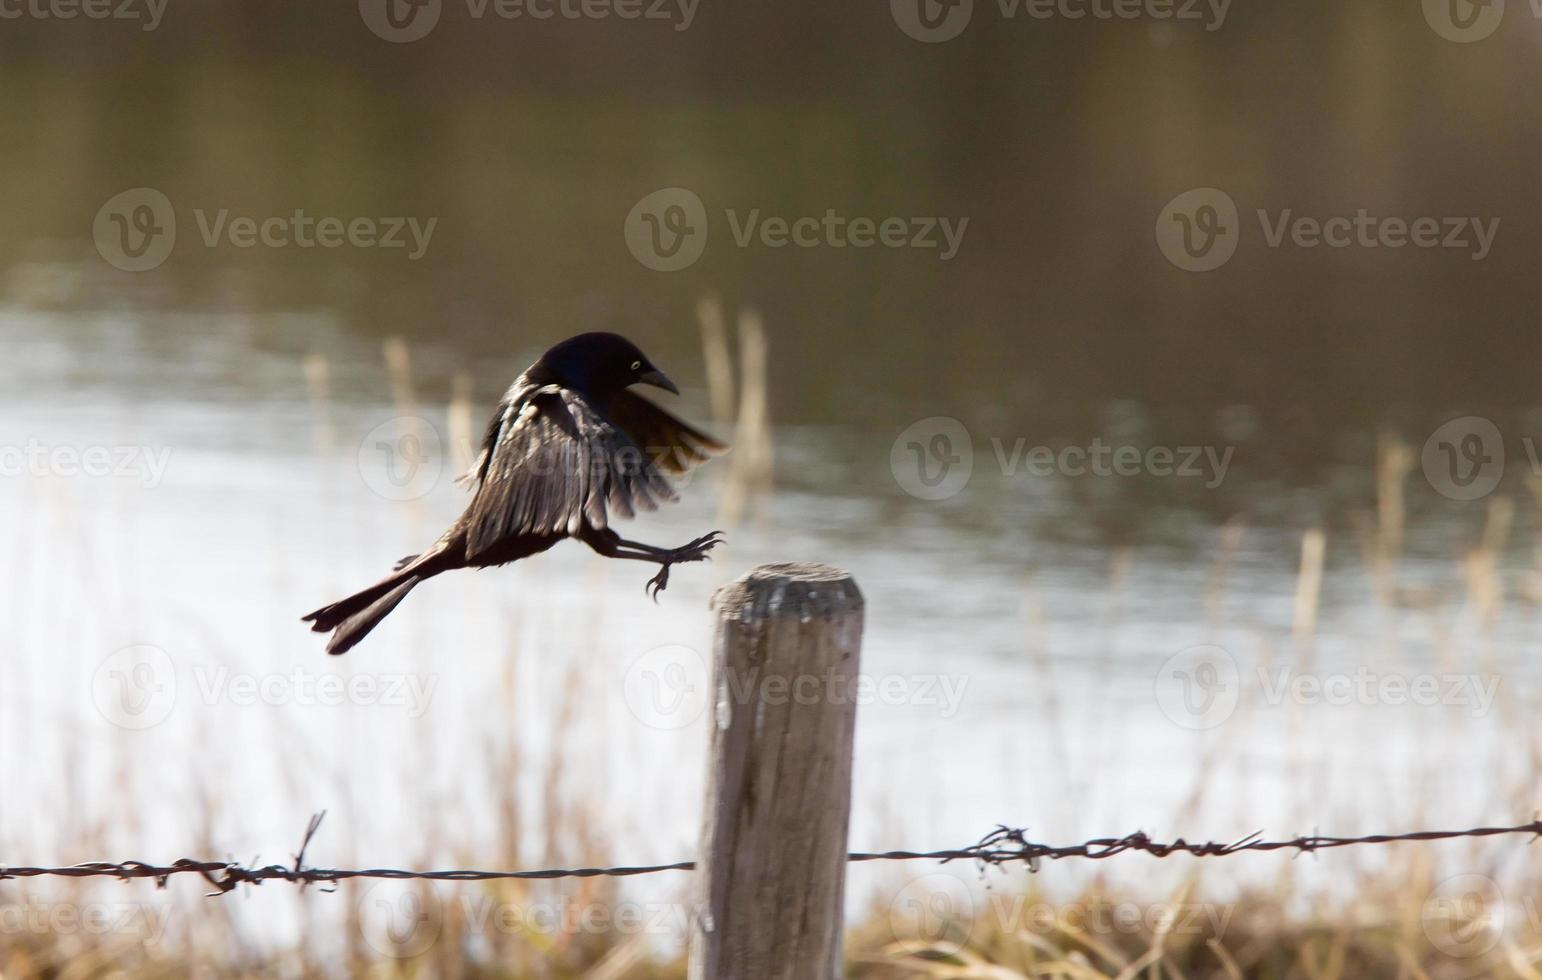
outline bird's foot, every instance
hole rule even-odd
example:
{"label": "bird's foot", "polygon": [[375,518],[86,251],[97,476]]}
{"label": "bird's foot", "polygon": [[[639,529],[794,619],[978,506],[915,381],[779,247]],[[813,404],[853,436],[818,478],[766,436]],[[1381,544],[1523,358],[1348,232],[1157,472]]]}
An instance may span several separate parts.
{"label": "bird's foot", "polygon": [[696,539],[676,550],[674,554],[681,555],[675,561],[694,561],[708,559],[708,553],[711,549],[724,540],[724,531],[713,531]]}
{"label": "bird's foot", "polygon": [[658,603],[658,595],[667,586],[671,564],[667,561],[660,565],[659,571],[645,584],[645,591],[654,602]]}
{"label": "bird's foot", "polygon": [[723,540],[723,531],[715,531],[698,538],[681,547],[666,553],[660,561],[660,568],[657,574],[646,583],[645,590],[656,603],[659,595],[667,586],[670,567],[674,564],[710,560],[709,551]]}

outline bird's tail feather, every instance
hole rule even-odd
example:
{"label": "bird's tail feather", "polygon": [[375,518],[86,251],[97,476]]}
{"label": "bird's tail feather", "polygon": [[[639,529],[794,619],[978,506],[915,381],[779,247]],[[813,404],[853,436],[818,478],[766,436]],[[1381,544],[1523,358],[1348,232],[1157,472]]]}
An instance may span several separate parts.
{"label": "bird's tail feather", "polygon": [[441,569],[429,567],[430,563],[421,560],[411,563],[403,562],[395,573],[372,586],[304,616],[303,621],[311,623],[312,631],[321,633],[334,632],[326,647],[329,654],[338,655],[350,649],[366,636],[382,619],[392,611],[419,582],[437,573]]}
{"label": "bird's tail feather", "polygon": [[349,650],[371,632],[385,616],[391,612],[421,580],[413,575],[392,588],[361,611],[343,621],[327,644],[327,652],[332,655],[341,655]]}
{"label": "bird's tail feather", "polygon": [[337,655],[345,653],[372,631],[386,615],[390,613],[422,579],[416,575],[391,577],[378,584],[307,615],[303,620],[311,623],[314,632],[335,632],[326,647],[328,654]]}

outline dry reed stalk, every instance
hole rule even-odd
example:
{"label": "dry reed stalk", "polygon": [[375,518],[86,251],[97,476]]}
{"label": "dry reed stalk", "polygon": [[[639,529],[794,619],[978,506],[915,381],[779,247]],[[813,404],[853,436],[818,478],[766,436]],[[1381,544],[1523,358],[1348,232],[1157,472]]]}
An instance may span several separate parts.
{"label": "dry reed stalk", "polygon": [[710,294],[699,300],[696,311],[701,330],[703,353],[711,412],[714,421],[723,427],[734,424],[734,379],[726,325],[721,300],[716,294]]}
{"label": "dry reed stalk", "polygon": [[1502,608],[1503,588],[1499,573],[1499,565],[1514,517],[1514,502],[1507,497],[1495,497],[1489,501],[1484,530],[1478,546],[1466,556],[1464,567],[1469,600],[1479,620],[1485,628],[1492,627]]}
{"label": "dry reed stalk", "polygon": [[386,363],[395,406],[398,414],[404,417],[417,415],[417,402],[413,378],[411,356],[409,347],[405,340],[399,337],[389,337],[383,343],[383,351]]}
{"label": "dry reed stalk", "polygon": [[330,363],[324,355],[312,353],[304,358],[302,367],[309,399],[314,413],[313,434],[313,445],[316,450],[329,457],[336,446],[336,437],[329,410],[331,400],[330,385]]}
{"label": "dry reed stalk", "polygon": [[473,416],[473,402],[474,382],[469,372],[461,371],[456,373],[452,381],[452,392],[447,412],[450,449],[455,473],[463,473],[469,470],[477,451],[476,434]]}
{"label": "dry reed stalk", "polygon": [[1220,545],[1208,575],[1204,592],[1204,604],[1208,614],[1212,620],[1218,619],[1228,587],[1231,571],[1246,529],[1245,521],[1239,516],[1228,520],[1221,530]]}
{"label": "dry reed stalk", "polygon": [[774,452],[769,413],[766,375],[767,371],[768,347],[762,318],[756,311],[741,311],[739,319],[741,362],[741,397],[735,433],[731,467],[720,511],[720,522],[730,527],[738,524],[753,503],[762,522],[767,518],[764,503],[771,491],[774,465]]}
{"label": "dry reed stalk", "polygon": [[1294,602],[1292,634],[1295,642],[1303,654],[1303,670],[1310,669],[1305,654],[1310,651],[1311,642],[1316,632],[1320,600],[1325,550],[1325,532],[1320,528],[1311,528],[1302,537],[1301,556]]}
{"label": "dry reed stalk", "polygon": [[1393,575],[1402,550],[1406,518],[1404,491],[1405,481],[1414,464],[1414,454],[1410,447],[1394,434],[1383,432],[1378,440],[1377,491],[1378,537],[1378,560],[1383,572]]}
{"label": "dry reed stalk", "polygon": [[[418,405],[414,381],[410,348],[404,339],[397,337],[389,337],[383,342],[383,350],[396,413],[399,419],[410,419],[418,416]],[[406,501],[405,506],[413,536],[420,536],[424,517],[424,510],[421,498],[416,497]]]}

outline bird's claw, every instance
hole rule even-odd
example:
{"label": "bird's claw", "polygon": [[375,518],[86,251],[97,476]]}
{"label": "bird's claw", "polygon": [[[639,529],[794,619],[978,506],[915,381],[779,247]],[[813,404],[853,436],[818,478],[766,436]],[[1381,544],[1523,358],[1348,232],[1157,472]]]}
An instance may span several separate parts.
{"label": "bird's claw", "polygon": [[713,531],[690,542],[686,545],[676,550],[674,561],[684,562],[710,560],[709,551],[723,540],[723,531]]}
{"label": "bird's claw", "polygon": [[707,552],[724,540],[724,531],[717,530],[697,538],[679,550],[688,553],[694,552],[698,553],[686,560],[696,560],[708,557]]}
{"label": "bird's claw", "polygon": [[669,578],[669,570],[672,564],[706,560],[710,560],[709,551],[724,539],[724,531],[713,531],[694,540],[670,553],[668,560],[662,561],[658,573],[645,584],[645,592],[657,603],[659,593],[666,589]]}
{"label": "bird's claw", "polygon": [[645,584],[645,591],[656,604],[658,601],[658,595],[667,585],[669,574],[670,563],[663,563],[660,567],[658,573]]}

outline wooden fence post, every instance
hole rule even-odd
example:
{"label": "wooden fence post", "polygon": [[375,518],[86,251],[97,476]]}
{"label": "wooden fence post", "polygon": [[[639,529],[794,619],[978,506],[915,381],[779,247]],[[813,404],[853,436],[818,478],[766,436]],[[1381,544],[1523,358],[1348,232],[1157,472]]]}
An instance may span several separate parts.
{"label": "wooden fence post", "polygon": [[827,980],[841,976],[844,887],[851,797],[851,767],[863,608],[863,597],[849,574],[823,564],[777,563],[760,566],[718,592],[713,603],[718,615],[713,678],[714,701],[707,792],[694,887],[696,910],[691,929],[688,976],[693,980]]}

